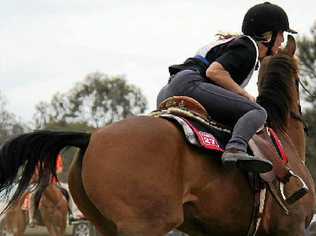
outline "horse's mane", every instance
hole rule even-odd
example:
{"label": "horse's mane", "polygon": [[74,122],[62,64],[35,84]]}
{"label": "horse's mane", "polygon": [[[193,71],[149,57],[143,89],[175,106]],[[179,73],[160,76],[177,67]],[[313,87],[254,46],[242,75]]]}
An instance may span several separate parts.
{"label": "horse's mane", "polygon": [[288,56],[283,54],[279,54],[271,57],[267,63],[269,64],[265,67],[266,71],[259,72],[259,76],[258,85],[259,95],[257,98],[257,102],[266,109],[268,116],[268,125],[273,128],[278,129],[284,130],[287,124],[288,116],[290,111],[290,107],[294,99],[291,94],[291,90],[294,83],[293,77],[297,71],[297,64],[294,58]]}

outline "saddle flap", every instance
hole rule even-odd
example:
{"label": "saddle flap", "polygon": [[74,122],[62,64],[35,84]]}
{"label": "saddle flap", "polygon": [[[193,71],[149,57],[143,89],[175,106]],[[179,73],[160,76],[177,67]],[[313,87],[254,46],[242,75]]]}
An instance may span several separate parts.
{"label": "saddle flap", "polygon": [[[289,171],[286,165],[287,161],[288,161],[283,148],[281,142],[274,131],[270,128],[265,128],[252,137],[252,138],[249,142],[249,146],[255,156],[271,161],[273,165],[273,171],[277,178],[282,181],[286,182],[289,175]],[[269,134],[271,134],[270,130],[273,131],[273,136]]]}

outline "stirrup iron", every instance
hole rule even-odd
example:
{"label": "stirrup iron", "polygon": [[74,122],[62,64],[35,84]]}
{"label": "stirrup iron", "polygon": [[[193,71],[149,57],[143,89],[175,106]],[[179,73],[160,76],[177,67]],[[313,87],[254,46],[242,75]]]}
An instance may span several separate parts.
{"label": "stirrup iron", "polygon": [[281,182],[280,185],[280,191],[283,199],[286,203],[290,205],[292,204],[301,198],[310,191],[308,187],[302,178],[294,173],[292,170],[289,170],[289,173],[291,177],[294,177],[299,181],[301,188],[288,197],[286,197],[284,192],[285,188],[285,184]]}

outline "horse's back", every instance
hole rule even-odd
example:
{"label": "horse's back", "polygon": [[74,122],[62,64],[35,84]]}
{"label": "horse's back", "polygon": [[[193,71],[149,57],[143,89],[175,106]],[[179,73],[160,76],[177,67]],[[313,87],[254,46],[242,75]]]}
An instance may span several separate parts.
{"label": "horse's back", "polygon": [[170,160],[170,153],[180,155],[183,150],[185,143],[181,133],[179,131],[172,123],[164,119],[141,116],[127,119],[102,128],[93,133],[84,159],[84,163],[88,162],[92,159],[99,159],[93,161],[111,163],[111,166],[116,165],[123,167],[126,164],[136,164],[143,163],[149,165],[156,162],[163,162],[167,159]]}

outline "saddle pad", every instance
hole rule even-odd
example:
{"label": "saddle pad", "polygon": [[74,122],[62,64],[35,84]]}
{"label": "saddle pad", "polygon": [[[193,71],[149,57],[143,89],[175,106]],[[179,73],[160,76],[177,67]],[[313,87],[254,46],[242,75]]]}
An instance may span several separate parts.
{"label": "saddle pad", "polygon": [[226,144],[230,137],[230,134],[225,133],[218,130],[204,127],[198,123],[181,117],[170,114],[161,114],[160,117],[175,121],[179,124],[183,131],[187,140],[189,143],[198,147],[202,147],[205,150],[213,151],[222,153],[224,150]]}
{"label": "saddle pad", "polygon": [[194,127],[192,123],[191,123],[187,120],[183,118],[183,119],[191,128],[195,134],[198,140],[200,145],[206,149],[211,150],[223,152],[224,151],[223,148],[221,148],[216,138],[211,134],[210,133],[201,131]]}

